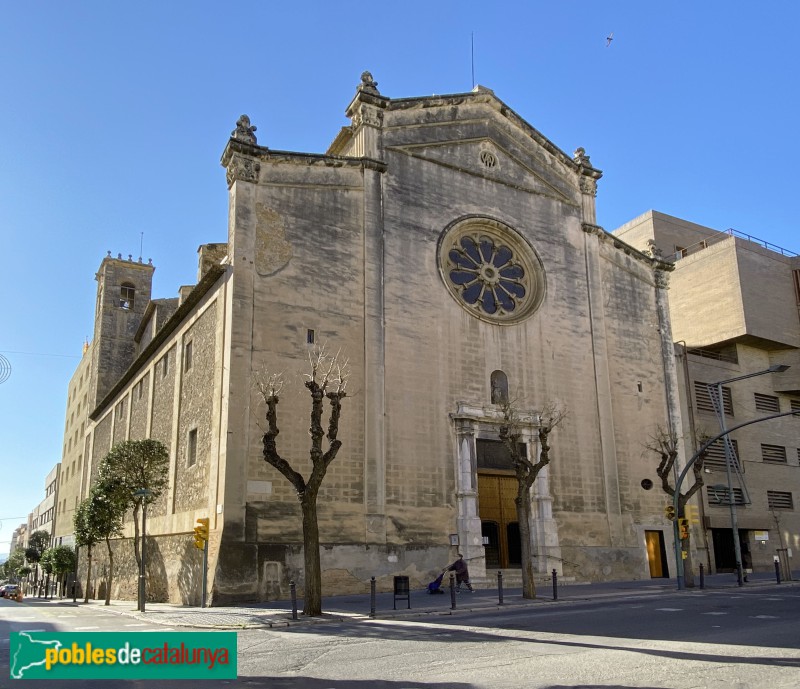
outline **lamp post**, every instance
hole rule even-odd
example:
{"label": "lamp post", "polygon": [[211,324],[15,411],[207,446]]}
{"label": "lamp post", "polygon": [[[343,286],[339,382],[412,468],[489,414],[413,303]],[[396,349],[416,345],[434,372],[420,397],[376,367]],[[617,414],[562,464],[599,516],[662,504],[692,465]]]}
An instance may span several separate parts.
{"label": "lamp post", "polygon": [[730,513],[731,526],[733,538],[738,586],[743,586],[743,575],[741,547],[738,531],[737,515],[732,483],[731,467],[733,460],[729,442],[728,442],[722,393],[722,387],[726,384],[769,373],[774,373],[786,371],[790,366],[777,364],[764,370],[713,383],[708,385],[709,391],[715,388],[715,395],[711,395],[718,418],[721,432],[724,438],[724,448],[726,463],[726,471],[728,498]]}
{"label": "lamp post", "polygon": [[142,499],[142,532],[141,555],[138,592],[139,603],[138,608],[143,613],[145,612],[146,602],[146,589],[145,582],[146,560],[146,525],[147,503],[147,498],[152,494],[150,490],[143,488],[134,492],[134,496]]}

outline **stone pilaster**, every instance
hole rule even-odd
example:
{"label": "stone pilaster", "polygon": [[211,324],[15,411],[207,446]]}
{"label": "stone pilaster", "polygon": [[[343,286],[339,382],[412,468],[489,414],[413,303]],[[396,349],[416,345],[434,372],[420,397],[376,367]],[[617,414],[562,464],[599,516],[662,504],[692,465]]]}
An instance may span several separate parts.
{"label": "stone pilaster", "polygon": [[361,76],[361,81],[354,98],[346,110],[346,116],[351,119],[353,134],[353,147],[350,155],[382,160],[382,132],[384,112],[390,100],[380,94],[370,72],[366,71]]}

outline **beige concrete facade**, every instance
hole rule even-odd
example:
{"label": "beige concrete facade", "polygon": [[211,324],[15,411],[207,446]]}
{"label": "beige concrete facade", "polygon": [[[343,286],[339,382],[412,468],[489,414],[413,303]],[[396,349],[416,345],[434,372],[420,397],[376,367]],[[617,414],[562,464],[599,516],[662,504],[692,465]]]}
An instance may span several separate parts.
{"label": "beige concrete facade", "polygon": [[[135,263],[107,257],[100,268],[99,294],[117,293],[123,280],[136,288],[135,310],[99,297],[99,322],[92,346],[111,353],[92,357],[92,366],[114,365],[117,376],[98,375],[98,393],[85,440],[89,477],[114,444],[128,438],[156,437],[170,448],[170,488],[148,514],[152,567],[149,594],[156,599],[196,603],[199,598],[200,554],[192,545],[191,531],[198,517],[211,518],[209,589],[213,604],[285,597],[290,579],[302,582],[302,541],[299,503],[290,484],[261,457],[265,409],[251,382],[266,371],[285,371],[286,383],[279,407],[278,451],[302,473],[308,474],[308,400],[302,385],[310,339],[347,353],[352,371],[339,434],[343,444],[318,496],[324,594],[366,591],[373,575],[384,590],[399,573],[420,587],[460,549],[477,581],[495,573],[487,567],[477,478],[493,473],[480,464],[478,444],[497,439],[501,415],[491,385],[501,372],[520,415],[528,456],[536,456],[539,410],[553,402],[568,411],[567,419],[551,436],[552,461],[532,490],[534,568],[582,580],[650,577],[644,534],[657,531],[669,550],[671,534],[663,517],[663,498],[641,486],[655,472],[641,450],[649,428],[681,423],[666,290],[670,265],[612,237],[596,224],[595,197],[599,173],[581,148],[569,157],[486,89],[449,96],[397,99],[384,97],[366,73],[346,113],[351,120],[324,155],[275,151],[258,142],[243,116],[223,154],[229,189],[228,242],[200,247],[198,285],[181,291],[180,304],[158,324],[158,306],[139,305],[138,294],[149,294],[151,274]],[[119,542],[121,568],[112,596],[135,596],[129,542]]]}
{"label": "beige concrete facade", "polygon": [[[747,378],[726,385],[731,399],[726,415],[726,428],[772,414],[800,409],[800,256],[733,231],[720,232],[650,210],[616,230],[614,234],[644,250],[659,252],[676,266],[670,281],[669,304],[680,374],[682,414],[687,436],[695,448],[701,437],[714,437],[720,429],[709,398],[706,385],[764,371],[777,364],[790,365],[790,370]],[[796,417],[786,416],[731,432],[743,473],[733,475],[732,487],[738,504],[736,510],[745,566],[769,572],[779,550],[798,552],[800,537],[800,433]],[[700,560],[712,571],[732,569],[733,546],[724,455],[720,445],[707,462],[701,508],[705,519],[696,532]]]}

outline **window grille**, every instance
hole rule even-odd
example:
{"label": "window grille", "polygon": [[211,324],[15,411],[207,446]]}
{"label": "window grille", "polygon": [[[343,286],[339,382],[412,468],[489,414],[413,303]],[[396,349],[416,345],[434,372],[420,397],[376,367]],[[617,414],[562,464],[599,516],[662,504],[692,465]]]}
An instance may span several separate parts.
{"label": "window grille", "polygon": [[[696,380],[694,383],[696,407],[699,411],[715,413],[715,410],[708,384]],[[722,389],[723,407],[725,415],[733,416],[733,411],[731,389],[723,385]]]}
{"label": "window grille", "polygon": [[[718,468],[725,469],[726,465],[725,447],[723,439],[717,439],[707,450],[704,462],[704,467],[709,468]],[[732,446],[733,454],[732,458],[733,466],[740,469],[741,465],[738,452],[738,442],[732,438],[730,442]]]}
{"label": "window grille", "polygon": [[771,510],[793,510],[793,500],[791,492],[781,491],[767,491],[768,507]]}
{"label": "window grille", "polygon": [[[710,505],[729,505],[730,501],[729,492],[727,486],[707,486],[706,489],[708,501]],[[741,488],[733,488],[734,505],[745,505],[743,492]]]}
{"label": "window grille", "polygon": [[787,463],[786,447],[761,443],[761,447],[762,457],[763,461]]}
{"label": "window grille", "polygon": [[755,403],[756,410],[764,412],[772,412],[776,413],[780,411],[779,398],[776,396],[754,393]]}

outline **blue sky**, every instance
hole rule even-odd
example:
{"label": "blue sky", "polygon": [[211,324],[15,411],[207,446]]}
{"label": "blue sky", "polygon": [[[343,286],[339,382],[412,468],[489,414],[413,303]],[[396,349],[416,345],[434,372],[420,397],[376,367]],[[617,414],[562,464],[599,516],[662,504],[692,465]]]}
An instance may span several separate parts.
{"label": "blue sky", "polygon": [[0,352],[12,365],[11,377],[0,385],[0,555],[7,549],[12,530],[44,496],[44,476],[61,457],[67,385],[92,326],[96,271],[107,251],[154,260],[154,297],[176,297],[178,286],[195,282],[197,246],[226,240],[227,192],[220,156],[238,116],[246,112],[258,128],[259,143],[275,149],[322,153],[347,121],[343,114],[365,69],[371,70],[385,96],[406,97],[471,90],[470,36],[474,33],[474,77],[568,154],[582,145],[603,174],[597,197],[598,223],[610,230],[651,208],[722,230],[732,227],[794,251],[800,251],[796,214],[798,60],[795,47],[800,5],[792,0],[764,3],[706,0],[702,2],[583,1],[358,3],[354,2],[62,2],[5,2],[0,19],[0,230],[5,261],[0,296]]}

